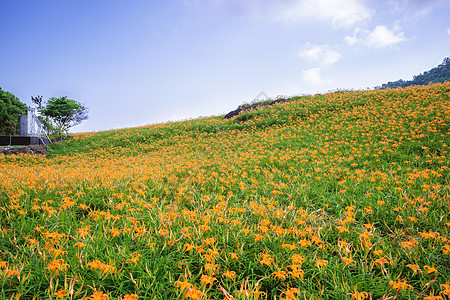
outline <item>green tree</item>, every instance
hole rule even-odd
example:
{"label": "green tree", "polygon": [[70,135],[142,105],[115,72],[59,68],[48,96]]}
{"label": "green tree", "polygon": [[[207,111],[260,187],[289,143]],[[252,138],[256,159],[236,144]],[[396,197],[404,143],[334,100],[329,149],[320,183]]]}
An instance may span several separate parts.
{"label": "green tree", "polygon": [[27,113],[27,106],[19,100],[16,96],[9,92],[5,91],[0,88],[0,135],[18,134],[20,129],[19,126],[19,120],[18,115]]}
{"label": "green tree", "polygon": [[74,100],[63,97],[58,98],[52,97],[47,101],[43,101],[43,97],[39,95],[35,97],[31,97],[32,102],[36,104],[39,115],[38,117],[48,135],[58,135],[67,134],[70,128],[79,124],[88,118],[87,112],[88,112],[86,107]]}
{"label": "green tree", "polygon": [[70,128],[79,124],[88,118],[88,109],[77,101],[63,97],[57,98],[53,97],[48,100],[46,104],[42,104],[42,97],[39,96],[35,98],[32,97],[33,102],[38,105],[38,111],[39,111],[44,124],[51,133],[62,134],[62,133],[67,134]]}

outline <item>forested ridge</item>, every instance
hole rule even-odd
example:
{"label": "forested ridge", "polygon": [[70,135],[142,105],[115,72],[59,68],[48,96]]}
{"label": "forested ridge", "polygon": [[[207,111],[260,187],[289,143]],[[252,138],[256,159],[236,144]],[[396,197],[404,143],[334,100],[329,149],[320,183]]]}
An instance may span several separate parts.
{"label": "forested ridge", "polygon": [[446,57],[441,64],[421,74],[414,76],[412,80],[406,81],[402,79],[392,82],[385,83],[381,85],[380,89],[393,88],[404,87],[416,85],[426,85],[430,83],[441,83],[446,81],[450,81],[450,57]]}

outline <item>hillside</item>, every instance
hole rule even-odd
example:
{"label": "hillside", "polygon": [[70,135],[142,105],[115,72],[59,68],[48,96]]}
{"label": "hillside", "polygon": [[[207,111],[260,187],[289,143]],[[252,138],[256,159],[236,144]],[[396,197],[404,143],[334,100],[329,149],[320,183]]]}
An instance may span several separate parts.
{"label": "hillside", "polygon": [[408,80],[406,81],[402,79],[398,80],[394,82],[390,82],[383,84],[380,88],[384,89],[387,88],[392,88],[405,87],[417,85],[427,85],[431,83],[437,83],[450,82],[450,57],[445,58],[441,64],[419,75],[413,76],[413,80]]}
{"label": "hillside", "polygon": [[288,102],[246,111],[231,119],[220,116],[94,133],[75,134],[69,141],[53,145],[48,156],[14,155],[0,157],[0,299],[41,299],[255,299],[414,299],[435,296],[450,297],[450,177],[449,173],[450,117],[450,83],[426,86],[366,91],[342,91],[321,95],[294,97]]}

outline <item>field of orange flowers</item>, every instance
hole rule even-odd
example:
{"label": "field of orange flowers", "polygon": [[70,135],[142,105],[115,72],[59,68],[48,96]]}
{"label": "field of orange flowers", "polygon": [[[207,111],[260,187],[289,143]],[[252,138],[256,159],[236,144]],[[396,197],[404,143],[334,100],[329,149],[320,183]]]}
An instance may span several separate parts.
{"label": "field of orange flowers", "polygon": [[450,83],[391,90],[339,91],[321,95],[293,97],[291,102],[246,112],[230,120],[214,117],[103,132],[78,134],[66,142],[53,145],[48,156],[14,155],[0,157],[0,299],[340,299],[450,299],[450,148]]}

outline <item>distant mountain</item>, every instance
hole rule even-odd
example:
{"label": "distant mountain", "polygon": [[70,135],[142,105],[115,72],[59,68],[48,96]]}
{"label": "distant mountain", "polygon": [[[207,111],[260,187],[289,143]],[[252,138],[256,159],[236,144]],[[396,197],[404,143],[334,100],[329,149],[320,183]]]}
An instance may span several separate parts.
{"label": "distant mountain", "polygon": [[434,68],[419,75],[413,76],[413,80],[406,81],[401,79],[394,82],[390,82],[382,84],[379,88],[383,89],[390,88],[405,87],[415,85],[426,85],[430,83],[440,83],[446,81],[450,81],[450,57],[448,57],[443,60],[442,64],[441,64]]}

